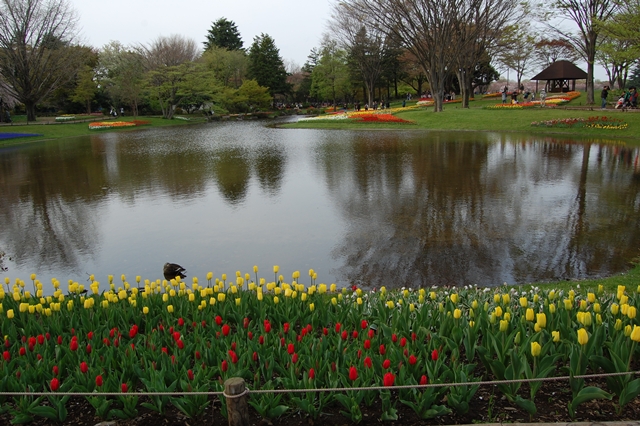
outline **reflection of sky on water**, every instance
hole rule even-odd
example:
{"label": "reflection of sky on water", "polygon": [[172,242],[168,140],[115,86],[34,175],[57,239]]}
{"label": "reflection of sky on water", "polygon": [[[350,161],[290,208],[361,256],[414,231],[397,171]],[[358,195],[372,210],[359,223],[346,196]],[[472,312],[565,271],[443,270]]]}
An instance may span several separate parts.
{"label": "reflection of sky on water", "polygon": [[367,286],[407,286],[455,284],[497,285],[502,283],[595,276],[622,270],[638,248],[639,188],[637,150],[606,144],[480,133],[364,132],[270,129],[255,122],[219,124],[175,129],[153,129],[141,132],[101,134],[66,141],[38,144],[0,151],[0,185],[4,197],[0,210],[0,248],[12,256],[6,276],[26,278],[34,271],[46,285],[52,277],[85,281],[91,272],[103,283],[108,275],[159,279],[164,261],[179,262],[202,281],[208,270],[233,277],[236,270],[252,273],[253,264],[259,265],[260,276],[272,280],[272,266],[278,264],[287,281],[296,269],[308,283],[307,270],[316,269],[320,282],[356,283]]}

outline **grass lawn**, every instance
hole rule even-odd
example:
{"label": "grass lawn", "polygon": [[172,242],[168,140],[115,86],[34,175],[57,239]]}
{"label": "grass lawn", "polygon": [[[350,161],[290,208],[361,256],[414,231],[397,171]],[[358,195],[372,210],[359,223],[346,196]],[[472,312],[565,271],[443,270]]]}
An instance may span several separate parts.
{"label": "grass lawn", "polygon": [[[26,120],[20,116],[16,116],[14,125],[0,125],[0,133],[21,133],[38,134],[43,136],[24,137],[9,139],[0,139],[0,146],[12,145],[35,141],[52,139],[65,138],[108,132],[118,132],[136,130],[153,127],[189,125],[189,124],[205,122],[203,118],[198,117],[187,121],[178,119],[168,120],[156,117],[136,117],[137,120],[149,121],[150,124],[139,127],[129,127],[105,129],[89,130],[89,121],[77,123],[56,123],[53,118],[40,118],[36,124],[32,124],[26,125]],[[132,121],[135,117],[123,117],[116,121]],[[104,117],[103,121],[112,121],[108,117]]]}
{"label": "grass lawn", "polygon": [[[640,144],[640,111],[625,112],[611,108],[604,112],[595,106],[592,110],[585,106],[586,97],[585,94],[563,106],[542,108],[538,107],[522,109],[486,109],[486,107],[501,103],[501,98],[478,99],[471,102],[469,109],[463,109],[459,103],[445,105],[443,113],[435,113],[432,106],[421,108],[413,108],[398,112],[394,115],[415,122],[415,124],[381,123],[366,123],[347,120],[308,121],[283,125],[287,128],[348,129],[384,129],[427,130],[486,131],[516,132],[534,134],[557,134],[602,139],[621,140],[634,145]],[[606,116],[624,120],[629,126],[625,129],[615,130],[609,129],[532,127],[531,122],[571,118],[587,118],[596,116]],[[402,107],[400,103],[393,103],[392,108]]]}

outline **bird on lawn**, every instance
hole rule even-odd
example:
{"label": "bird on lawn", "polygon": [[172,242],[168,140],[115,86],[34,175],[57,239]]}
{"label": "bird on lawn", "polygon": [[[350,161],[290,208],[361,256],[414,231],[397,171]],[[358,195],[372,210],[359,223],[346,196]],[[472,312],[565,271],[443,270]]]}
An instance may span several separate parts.
{"label": "bird on lawn", "polygon": [[177,277],[184,278],[186,277],[186,269],[179,265],[174,263],[165,263],[163,268],[163,272],[165,279],[169,280],[174,279]]}

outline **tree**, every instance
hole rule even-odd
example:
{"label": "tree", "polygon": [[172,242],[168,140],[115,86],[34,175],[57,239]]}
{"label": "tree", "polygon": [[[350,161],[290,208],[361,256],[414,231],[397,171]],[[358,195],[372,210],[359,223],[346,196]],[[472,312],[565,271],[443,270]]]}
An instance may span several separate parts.
{"label": "tree", "polygon": [[75,12],[65,0],[0,0],[0,74],[5,81],[8,92],[25,105],[27,114],[27,120],[35,120],[35,109],[37,104],[58,87],[75,78],[76,72],[82,65],[82,49],[74,49],[72,45],[75,37],[77,18]]}
{"label": "tree", "polygon": [[85,103],[87,115],[91,113],[91,102],[94,98],[97,91],[97,86],[94,77],[94,70],[86,65],[77,73],[77,85],[74,91],[71,99],[75,102]]}
{"label": "tree", "polygon": [[535,38],[530,32],[526,23],[524,26],[520,25],[509,26],[504,32],[501,38],[501,48],[498,53],[496,58],[499,63],[516,72],[516,79],[517,87],[519,87],[524,73],[531,65],[533,57],[531,53],[534,49],[535,45]]}
{"label": "tree", "polygon": [[143,100],[145,81],[145,61],[143,56],[139,52],[122,45],[116,41],[112,41],[101,49],[99,56],[100,57],[97,75],[99,83],[110,97],[113,105],[124,103],[128,105],[134,117],[138,116],[138,109]]}
{"label": "tree", "polygon": [[195,41],[176,34],[167,37],[160,36],[149,44],[149,46],[140,45],[137,49],[140,54],[146,59],[148,69],[156,69],[160,67],[168,67],[175,66],[198,59],[200,54]]}
{"label": "tree", "polygon": [[242,50],[243,44],[240,34],[235,23],[226,19],[227,18],[222,17],[215,22],[209,30],[206,36],[207,40],[203,43],[206,50],[216,47],[232,51],[235,50]]}
{"label": "tree", "polygon": [[241,86],[247,72],[248,60],[247,56],[244,51],[234,50],[229,50],[219,47],[214,46],[205,51],[202,58],[207,65],[214,73],[216,77],[223,85],[237,89]]}
{"label": "tree", "polygon": [[443,110],[444,91],[446,80],[456,65],[456,57],[467,54],[471,46],[479,42],[490,43],[494,37],[492,33],[497,32],[512,19],[517,19],[516,11],[518,4],[516,0],[344,0],[343,4],[355,9],[362,18],[368,20],[368,25],[373,25],[400,42],[414,55],[426,73],[435,102],[434,109],[437,113]]}
{"label": "tree", "polygon": [[577,34],[568,30],[565,26],[552,22],[548,24],[550,28],[557,32],[560,36],[570,41],[576,47],[587,64],[587,104],[594,104],[594,69],[600,33],[598,22],[607,22],[614,16],[619,9],[620,2],[616,0],[552,0],[548,10],[553,10],[554,17],[563,20],[572,21],[578,28]]}
{"label": "tree", "polygon": [[248,58],[248,76],[257,81],[260,86],[268,87],[272,96],[276,94],[285,94],[289,89],[287,82],[287,73],[285,69],[283,61],[279,54],[279,50],[276,46],[274,40],[267,34],[262,33],[260,36],[256,36],[249,51]]}
{"label": "tree", "polygon": [[351,87],[348,76],[347,60],[347,56],[346,52],[338,47],[338,43],[325,34],[323,38],[320,50],[320,56],[318,62],[313,69],[311,76],[312,80],[311,91],[311,95],[320,99],[331,100],[334,106],[334,111],[338,99],[349,93]]}
{"label": "tree", "polygon": [[573,62],[579,59],[580,56],[571,42],[565,39],[559,38],[554,39],[540,38],[535,44],[535,58],[539,65],[543,68],[547,67],[558,60],[567,60]]}

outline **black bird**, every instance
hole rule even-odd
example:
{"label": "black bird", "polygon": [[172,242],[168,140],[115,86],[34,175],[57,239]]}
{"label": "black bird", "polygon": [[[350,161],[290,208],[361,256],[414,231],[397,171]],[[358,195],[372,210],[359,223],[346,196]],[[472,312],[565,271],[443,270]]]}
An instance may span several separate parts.
{"label": "black bird", "polygon": [[177,264],[173,263],[165,263],[163,268],[163,272],[165,279],[169,280],[174,279],[177,277],[184,278],[186,277],[186,270],[181,266]]}

